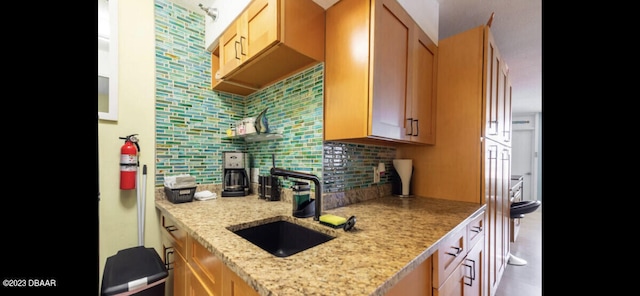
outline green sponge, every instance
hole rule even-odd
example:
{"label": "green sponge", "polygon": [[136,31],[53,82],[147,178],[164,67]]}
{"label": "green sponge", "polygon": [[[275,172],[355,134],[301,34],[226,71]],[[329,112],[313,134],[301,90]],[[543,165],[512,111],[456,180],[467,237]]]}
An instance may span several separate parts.
{"label": "green sponge", "polygon": [[322,224],[336,228],[342,227],[347,221],[347,219],[343,217],[338,216],[331,214],[324,214],[319,217],[319,220]]}

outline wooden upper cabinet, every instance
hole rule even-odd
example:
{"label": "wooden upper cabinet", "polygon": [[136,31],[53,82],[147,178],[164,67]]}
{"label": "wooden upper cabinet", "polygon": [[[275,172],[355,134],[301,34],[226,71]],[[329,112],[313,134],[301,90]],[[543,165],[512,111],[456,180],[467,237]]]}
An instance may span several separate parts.
{"label": "wooden upper cabinet", "polygon": [[409,61],[413,35],[415,28],[413,21],[395,0],[379,0],[373,1],[375,14],[372,24],[373,38],[372,58],[373,62],[373,70],[369,73],[373,77],[371,105],[372,105],[371,126],[368,133],[373,136],[401,140],[407,140],[409,136],[405,129],[405,110],[411,94],[409,74],[412,66]]}
{"label": "wooden upper cabinet", "polygon": [[325,10],[311,0],[254,0],[248,6],[230,25],[221,35],[217,46],[212,52],[212,89],[244,95],[248,95],[270,84],[324,60],[324,52]]}
{"label": "wooden upper cabinet", "polygon": [[501,131],[502,141],[506,144],[510,146],[511,145],[512,125],[512,87],[509,75],[508,74],[509,70],[505,63],[505,68],[503,69],[504,89],[503,111],[504,113],[502,122]]}
{"label": "wooden upper cabinet", "polygon": [[277,0],[254,0],[247,8],[229,27],[220,37],[220,45],[222,49],[220,53],[220,58],[222,62],[220,65],[220,76],[225,79],[244,62],[250,59],[258,53],[268,47],[277,42],[278,32],[277,27],[278,23],[277,4]]}
{"label": "wooden upper cabinet", "polygon": [[493,36],[489,28],[484,29],[485,40],[485,78],[485,99],[486,103],[485,108],[485,136],[501,143],[510,145],[511,137],[511,122],[512,118],[511,111],[511,93],[512,93],[510,81],[508,74],[508,67],[502,58],[496,44]]}
{"label": "wooden upper cabinet", "polygon": [[[240,38],[242,34],[242,28],[244,26],[242,21],[231,22],[229,27],[221,36],[219,41],[220,47],[219,60],[220,58],[219,73],[212,73],[223,77],[227,76],[229,72],[230,72],[239,66],[246,58],[246,54],[243,48],[243,43]],[[242,20],[245,15],[246,14],[241,14],[238,20]]]}
{"label": "wooden upper cabinet", "polygon": [[405,123],[410,125],[407,132],[410,136],[410,141],[425,144],[435,144],[436,104],[437,52],[437,47],[433,41],[421,30],[414,30],[417,36],[414,40],[415,44],[413,52],[416,56],[411,59],[415,63],[411,63],[413,76],[413,85],[410,100],[407,100],[406,114],[410,114]]}
{"label": "wooden upper cabinet", "polygon": [[435,62],[436,46],[417,25],[396,0],[377,0],[373,1],[341,0],[327,10],[325,73],[325,97],[324,140],[364,142],[388,141],[407,143],[429,143],[429,132],[433,131],[431,115],[424,113],[433,111],[434,94]]}
{"label": "wooden upper cabinet", "polygon": [[279,37],[278,27],[279,23],[277,7],[277,0],[254,0],[245,13],[245,30],[243,36],[246,36],[246,49],[247,59],[251,58],[277,42]]}

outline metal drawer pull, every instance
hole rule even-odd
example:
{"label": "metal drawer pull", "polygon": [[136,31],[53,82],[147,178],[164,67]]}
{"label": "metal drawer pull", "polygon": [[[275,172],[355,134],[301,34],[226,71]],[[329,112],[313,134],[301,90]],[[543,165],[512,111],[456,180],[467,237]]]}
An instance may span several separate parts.
{"label": "metal drawer pull", "polygon": [[469,278],[470,279],[470,283],[463,282],[465,283],[465,285],[471,286],[473,285],[473,281],[476,279],[475,274],[475,261],[470,259],[465,259],[472,262],[473,266],[472,265],[464,264],[463,265],[470,268],[470,276],[466,276],[465,274],[465,278]]}
{"label": "metal drawer pull", "polygon": [[464,248],[458,247],[452,247],[450,248],[456,249],[456,253],[455,254],[447,252],[446,253],[446,254],[456,257],[461,253],[462,253],[463,249]]}
{"label": "metal drawer pull", "polygon": [[168,226],[165,227],[165,228],[168,232],[172,232],[178,230],[178,228],[172,225]]}
{"label": "metal drawer pull", "polygon": [[165,256],[165,265],[168,271],[173,269],[173,264],[174,262],[169,260],[169,255],[173,255],[174,254],[173,247],[164,247],[163,245]]}
{"label": "metal drawer pull", "polygon": [[479,233],[480,232],[483,230],[481,226],[473,226],[471,230],[473,232]]}

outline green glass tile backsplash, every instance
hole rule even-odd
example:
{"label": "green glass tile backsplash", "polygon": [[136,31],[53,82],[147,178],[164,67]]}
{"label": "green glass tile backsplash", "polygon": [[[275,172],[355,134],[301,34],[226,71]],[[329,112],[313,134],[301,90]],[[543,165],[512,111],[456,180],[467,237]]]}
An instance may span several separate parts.
{"label": "green glass tile backsplash", "polygon": [[[319,63],[246,97],[211,90],[211,66],[210,54],[205,48],[205,16],[187,10],[168,0],[155,0],[156,64],[156,186],[162,186],[165,176],[188,174],[194,176],[198,184],[222,184],[222,151],[245,151],[249,153],[251,167],[259,169],[259,175],[268,175],[274,159],[276,166],[286,169],[306,172],[319,176],[323,181],[323,192],[336,192],[372,186],[372,167],[383,161],[389,171],[395,154],[394,148],[323,141],[322,125],[323,113],[324,65]],[[246,117],[255,117],[266,108],[270,130],[283,134],[281,139],[258,142],[245,142],[241,139],[228,139],[225,132],[232,124]],[[282,182],[285,189],[292,184],[290,180]],[[388,183],[387,177],[383,176],[380,184]]]}

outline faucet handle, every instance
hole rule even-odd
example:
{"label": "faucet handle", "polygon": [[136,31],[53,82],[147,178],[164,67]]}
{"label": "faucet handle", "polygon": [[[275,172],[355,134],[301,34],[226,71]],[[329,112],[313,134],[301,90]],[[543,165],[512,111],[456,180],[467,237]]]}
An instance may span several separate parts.
{"label": "faucet handle", "polygon": [[355,216],[351,216],[347,221],[343,227],[344,231],[349,231],[353,229],[355,225],[356,221],[356,217]]}

